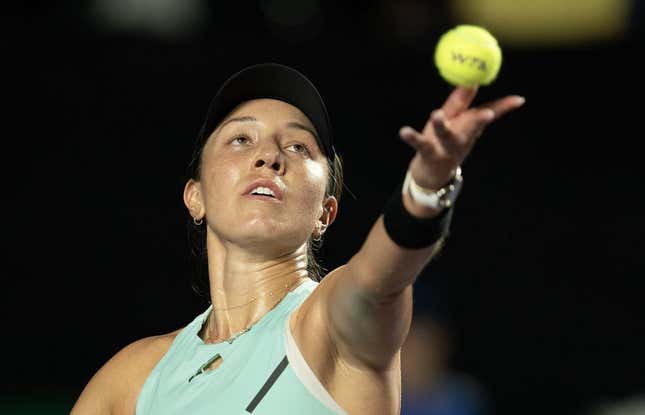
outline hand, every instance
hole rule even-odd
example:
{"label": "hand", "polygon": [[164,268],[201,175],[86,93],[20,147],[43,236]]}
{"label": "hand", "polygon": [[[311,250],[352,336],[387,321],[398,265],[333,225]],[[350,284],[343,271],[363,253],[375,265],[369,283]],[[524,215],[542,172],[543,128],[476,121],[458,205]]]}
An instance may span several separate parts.
{"label": "hand", "polygon": [[437,190],[446,185],[450,180],[456,169],[461,165],[472,149],[476,141],[481,135],[487,125],[509,112],[522,106],[525,98],[516,95],[512,95],[483,104],[478,107],[468,108],[476,95],[477,88],[456,87],[449,96],[441,108],[433,111],[421,133],[408,126],[402,127],[399,132],[401,139],[414,148],[416,153],[409,166],[413,178],[421,187]]}

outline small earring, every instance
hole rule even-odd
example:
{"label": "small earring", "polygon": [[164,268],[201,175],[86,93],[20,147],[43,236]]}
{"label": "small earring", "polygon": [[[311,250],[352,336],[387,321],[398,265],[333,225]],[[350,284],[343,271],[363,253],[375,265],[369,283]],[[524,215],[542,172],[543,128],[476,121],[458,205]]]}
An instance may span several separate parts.
{"label": "small earring", "polygon": [[322,239],[323,232],[321,228],[323,228],[320,226],[316,226],[316,230],[312,236],[312,240],[316,242],[320,242]]}
{"label": "small earring", "polygon": [[193,218],[193,221],[196,226],[198,226],[202,225],[203,221],[203,219],[202,218],[198,219],[197,218]]}

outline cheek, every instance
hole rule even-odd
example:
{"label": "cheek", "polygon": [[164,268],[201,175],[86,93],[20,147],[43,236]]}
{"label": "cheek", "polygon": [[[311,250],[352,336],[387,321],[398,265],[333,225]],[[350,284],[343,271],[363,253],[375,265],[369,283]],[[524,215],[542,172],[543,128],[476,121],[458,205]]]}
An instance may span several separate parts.
{"label": "cheek", "polygon": [[305,174],[302,176],[305,177],[305,188],[303,192],[305,196],[305,202],[308,206],[309,210],[311,210],[316,219],[318,219],[319,210],[325,195],[327,180],[327,170],[319,163],[311,161],[305,164]]}
{"label": "cheek", "polygon": [[[305,173],[309,181],[324,185],[326,182],[327,172],[326,166],[323,163],[312,160],[307,160],[304,164]],[[323,187],[323,193],[324,191],[324,186]]]}
{"label": "cheek", "polygon": [[203,165],[202,178],[205,185],[203,191],[206,204],[211,206],[226,202],[229,198],[218,197],[218,195],[231,194],[235,191],[234,185],[240,181],[240,168],[232,168],[236,165],[236,161],[231,159],[231,157],[219,157],[216,159],[211,159]]}

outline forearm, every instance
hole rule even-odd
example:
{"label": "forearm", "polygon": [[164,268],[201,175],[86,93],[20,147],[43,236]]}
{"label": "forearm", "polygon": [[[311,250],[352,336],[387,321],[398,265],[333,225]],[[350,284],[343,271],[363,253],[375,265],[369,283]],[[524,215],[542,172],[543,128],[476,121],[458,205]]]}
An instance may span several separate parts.
{"label": "forearm", "polygon": [[[433,111],[428,121],[421,132],[417,131],[410,127],[403,127],[400,131],[400,137],[417,151],[409,166],[409,172],[420,187],[428,189],[439,189],[445,182],[462,164],[486,126],[506,113],[523,105],[524,99],[519,96],[509,96],[486,103],[480,107],[468,108],[475,96],[477,88],[455,88],[440,110]],[[384,227],[382,215],[372,229],[363,246],[351,261],[364,291],[371,293],[378,298],[385,298],[395,296],[415,281],[419,273],[440,250],[446,234],[440,235],[424,247],[417,249],[407,249],[397,245],[387,232],[392,226]],[[403,197],[403,204],[407,212],[419,218],[429,218],[440,214],[416,203],[407,192]],[[406,232],[417,239],[409,246],[425,246],[416,242],[426,242],[425,234],[434,237],[435,228],[428,227],[432,232],[424,234],[408,221],[402,239],[406,239]]]}
{"label": "forearm", "polygon": [[[396,244],[389,235],[384,224],[384,218],[382,214],[373,226],[361,248],[348,264],[353,269],[353,273],[359,280],[361,286],[365,292],[377,299],[385,299],[394,297],[414,282],[423,269],[441,249],[445,240],[441,238],[431,245],[421,249],[407,249]],[[414,202],[407,193],[403,193],[403,204],[405,208],[412,216],[422,219],[428,219],[436,217],[441,211],[430,209]]]}

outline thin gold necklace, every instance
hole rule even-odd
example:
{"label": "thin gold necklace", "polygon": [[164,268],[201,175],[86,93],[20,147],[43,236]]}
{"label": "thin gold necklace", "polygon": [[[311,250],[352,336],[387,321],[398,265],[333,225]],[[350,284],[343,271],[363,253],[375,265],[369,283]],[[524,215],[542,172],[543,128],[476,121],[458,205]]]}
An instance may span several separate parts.
{"label": "thin gold necklace", "polygon": [[[259,319],[250,324],[245,328],[226,339],[218,341],[218,343],[225,341],[231,344],[240,336],[245,333],[249,331],[263,316],[262,315]],[[256,297],[252,297],[252,300],[244,304],[232,307],[226,308],[212,308],[212,311],[219,310],[229,310],[234,308],[238,308],[249,304],[261,297],[265,295],[272,296],[275,291],[267,293],[261,295]],[[300,278],[289,284],[284,284],[285,288],[289,291],[298,283],[304,282],[304,278]],[[211,312],[209,318],[207,329],[206,331],[209,335],[207,339],[212,338],[212,328],[211,319],[213,315],[213,312]],[[267,312],[267,313],[277,306],[281,301],[277,301]]]}
{"label": "thin gold necklace", "polygon": [[[223,311],[240,308],[245,306],[249,304],[266,295],[273,296],[273,295],[276,291],[277,290],[272,290],[272,291],[265,293],[262,294],[256,297],[251,297],[251,300],[246,303],[239,305],[234,306],[225,308],[217,308],[213,306],[212,310],[215,311]],[[284,287],[288,290],[294,286],[295,286],[297,282],[302,281],[304,281],[301,276],[300,278],[294,281],[293,283],[289,284],[284,284]]]}

